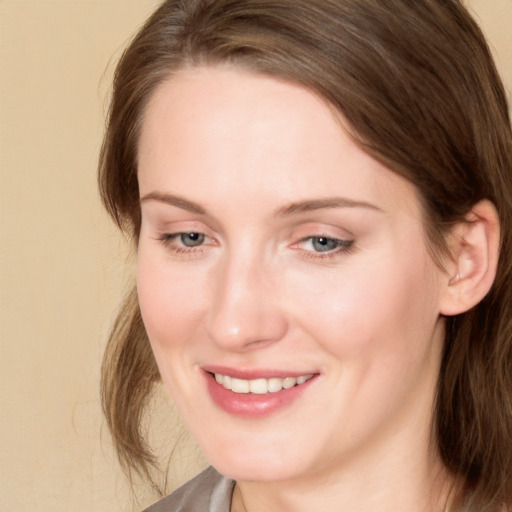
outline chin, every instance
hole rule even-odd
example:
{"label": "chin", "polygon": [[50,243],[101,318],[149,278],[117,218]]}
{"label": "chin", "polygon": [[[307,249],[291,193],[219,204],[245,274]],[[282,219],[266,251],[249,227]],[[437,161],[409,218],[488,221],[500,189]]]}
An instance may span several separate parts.
{"label": "chin", "polygon": [[241,462],[231,464],[225,461],[212,461],[212,465],[223,475],[229,478],[237,481],[252,482],[276,482],[290,480],[298,476],[296,470],[292,472],[289,467],[285,468],[278,464],[278,466],[271,464],[249,464]]}
{"label": "chin", "polygon": [[298,477],[298,468],[304,467],[303,463],[298,460],[297,453],[291,458],[281,450],[268,447],[261,447],[253,446],[249,449],[243,448],[231,449],[221,448],[206,454],[207,459],[220,473],[227,477],[237,481],[266,482],[273,482],[289,480]]}

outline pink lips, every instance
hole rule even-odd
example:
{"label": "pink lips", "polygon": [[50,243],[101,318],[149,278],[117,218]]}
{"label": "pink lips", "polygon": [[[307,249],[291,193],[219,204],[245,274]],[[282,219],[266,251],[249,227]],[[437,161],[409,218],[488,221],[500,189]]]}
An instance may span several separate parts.
{"label": "pink lips", "polygon": [[285,373],[270,371],[242,371],[217,367],[203,368],[208,391],[214,403],[227,413],[238,416],[250,418],[257,418],[269,415],[289,405],[294,401],[308,388],[312,381],[316,380],[317,374],[312,378],[303,384],[295,386],[289,389],[284,389],[275,393],[260,394],[244,393],[236,393],[225,388],[215,380],[213,373],[218,373],[236,378],[247,380],[276,377],[280,378],[291,377],[297,377],[304,374]]}

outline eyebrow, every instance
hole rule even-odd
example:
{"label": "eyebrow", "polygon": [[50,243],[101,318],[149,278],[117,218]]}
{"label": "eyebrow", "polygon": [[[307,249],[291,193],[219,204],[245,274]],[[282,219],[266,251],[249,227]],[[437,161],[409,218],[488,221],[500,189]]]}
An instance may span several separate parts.
{"label": "eyebrow", "polygon": [[[341,197],[329,197],[331,198],[314,199],[291,203],[277,210],[277,216],[284,217],[306,213],[321,209],[348,208],[363,208],[372,210],[382,212],[380,208],[370,203]],[[200,215],[206,215],[207,211],[203,207],[196,203],[179,196],[164,193],[152,192],[144,196],[140,200],[140,204],[152,200],[164,203]]]}
{"label": "eyebrow", "polygon": [[363,208],[372,210],[382,212],[380,208],[370,203],[341,197],[331,197],[329,198],[315,199],[292,203],[278,210],[278,216],[287,216],[306,213],[321,209],[347,208]]}
{"label": "eyebrow", "polygon": [[205,209],[198,204],[178,196],[170,194],[166,194],[157,192],[151,192],[141,198],[140,201],[141,204],[148,201],[152,200],[162,202],[169,205],[177,207],[195,214],[205,215],[207,213]]}

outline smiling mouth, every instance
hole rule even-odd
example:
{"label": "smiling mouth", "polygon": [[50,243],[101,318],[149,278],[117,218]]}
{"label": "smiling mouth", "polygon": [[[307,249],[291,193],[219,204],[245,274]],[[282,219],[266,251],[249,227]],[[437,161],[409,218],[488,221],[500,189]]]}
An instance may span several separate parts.
{"label": "smiling mouth", "polygon": [[311,379],[315,375],[311,374],[296,377],[276,378],[276,377],[267,379],[263,378],[248,380],[240,379],[217,373],[212,374],[217,383],[221,385],[226,389],[238,394],[253,394],[264,395],[270,393],[276,393],[285,389],[289,389],[295,386],[299,386]]}

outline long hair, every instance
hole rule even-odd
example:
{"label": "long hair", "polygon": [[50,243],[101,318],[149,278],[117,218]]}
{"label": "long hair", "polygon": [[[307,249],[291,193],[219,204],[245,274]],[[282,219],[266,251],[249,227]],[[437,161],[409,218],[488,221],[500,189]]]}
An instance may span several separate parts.
{"label": "long hair", "polygon": [[[506,96],[482,32],[458,0],[168,0],[151,16],[122,56],[116,71],[108,123],[99,164],[99,183],[103,203],[115,222],[137,241],[140,225],[139,194],[137,180],[137,145],[145,106],[158,85],[184,67],[227,64],[299,84],[321,96],[344,116],[359,147],[415,186],[423,204],[428,242],[434,255],[445,250],[445,230],[462,219],[479,200],[488,199],[496,206],[501,224],[500,260],[494,286],[482,302],[466,313],[448,319],[444,352],[439,378],[432,437],[445,466],[466,484],[461,510],[478,512],[495,503],[512,501],[512,137]],[[141,434],[140,423],[150,393],[159,376],[142,323],[135,293],[130,295],[121,310],[108,344],[102,369],[102,394],[104,411],[123,465],[148,476],[153,457]]]}

